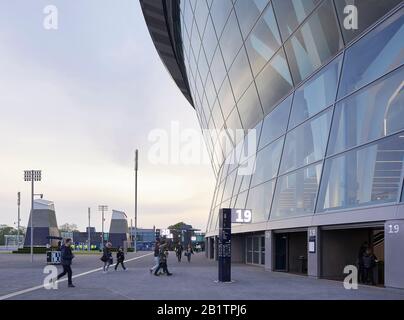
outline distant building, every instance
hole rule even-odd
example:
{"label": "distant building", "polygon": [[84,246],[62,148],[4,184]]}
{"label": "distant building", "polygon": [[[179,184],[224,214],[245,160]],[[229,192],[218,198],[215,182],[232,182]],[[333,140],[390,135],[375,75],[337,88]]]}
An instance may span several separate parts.
{"label": "distant building", "polygon": [[[151,229],[137,228],[136,236],[137,240],[137,250],[147,250],[151,249],[154,243],[156,238],[155,233],[155,229]],[[132,239],[132,243],[134,242],[135,236],[135,228],[130,226],[129,230],[130,238]]]}
{"label": "distant building", "polygon": [[[24,246],[27,247],[31,245],[31,219],[33,219],[33,225],[34,229],[33,236],[33,246],[46,246],[50,241],[46,238],[50,236],[60,237],[60,233],[58,228],[54,203],[50,201],[42,199],[38,199],[34,201],[34,205],[33,212],[31,212],[28,223],[27,230],[24,242]],[[52,240],[51,245],[57,246],[57,240]]]}

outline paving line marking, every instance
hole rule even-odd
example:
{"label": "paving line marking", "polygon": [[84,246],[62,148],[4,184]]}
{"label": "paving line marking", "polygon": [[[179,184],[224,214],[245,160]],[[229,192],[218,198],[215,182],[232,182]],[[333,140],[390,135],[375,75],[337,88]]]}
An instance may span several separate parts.
{"label": "paving line marking", "polygon": [[[6,295],[0,296],[0,301],[3,300],[9,299],[14,297],[20,295],[34,291],[44,288],[44,284],[22,290],[12,293]],[[99,268],[95,269],[76,275],[72,276],[73,279],[87,275],[93,273],[103,270],[103,266]],[[126,263],[143,258],[148,256],[153,255],[153,253],[149,253],[141,256],[132,258],[124,261]],[[59,283],[67,281],[66,277],[65,279],[58,280],[55,282]],[[114,266],[117,264],[114,264],[110,266]]]}

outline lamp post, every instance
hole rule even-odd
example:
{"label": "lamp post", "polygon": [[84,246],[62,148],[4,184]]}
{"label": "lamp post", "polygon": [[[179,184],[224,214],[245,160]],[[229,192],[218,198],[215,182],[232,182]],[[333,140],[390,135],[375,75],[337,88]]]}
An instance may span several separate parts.
{"label": "lamp post", "polygon": [[19,242],[20,236],[20,212],[21,196],[21,192],[18,192],[17,195],[17,202],[18,210],[17,227],[17,250],[19,249],[20,241]]}
{"label": "lamp post", "polygon": [[33,264],[33,240],[34,236],[33,223],[34,203],[34,182],[37,181],[41,181],[41,170],[28,170],[24,171],[24,181],[32,182],[31,183],[31,215],[30,224],[31,232],[30,237],[31,257],[31,261]]}
{"label": "lamp post", "polygon": [[91,217],[91,208],[88,208],[88,241],[87,248],[90,253],[91,247],[91,240],[90,225],[91,219],[90,221]]}
{"label": "lamp post", "polygon": [[136,149],[135,154],[135,222],[134,241],[134,251],[136,254],[137,250],[137,197],[138,173],[138,149]]}
{"label": "lamp post", "polygon": [[109,210],[107,205],[99,205],[98,210],[102,212],[102,250],[104,247],[104,224],[105,220],[104,215],[105,211]]}

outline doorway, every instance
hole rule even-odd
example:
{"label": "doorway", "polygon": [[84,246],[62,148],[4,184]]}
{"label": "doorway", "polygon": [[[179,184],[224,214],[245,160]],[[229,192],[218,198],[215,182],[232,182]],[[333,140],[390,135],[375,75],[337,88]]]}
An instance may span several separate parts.
{"label": "doorway", "polygon": [[252,235],[246,237],[246,264],[259,265],[261,266],[265,265],[265,236],[263,235]]}

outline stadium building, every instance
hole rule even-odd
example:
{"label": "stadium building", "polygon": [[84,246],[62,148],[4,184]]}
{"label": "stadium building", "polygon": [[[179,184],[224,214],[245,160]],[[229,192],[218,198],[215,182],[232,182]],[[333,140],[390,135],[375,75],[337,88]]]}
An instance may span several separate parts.
{"label": "stadium building", "polygon": [[[332,279],[344,279],[344,266],[357,264],[361,246],[371,247],[378,259],[374,274],[375,283],[389,287],[404,288],[404,205],[403,201],[404,151],[404,100],[402,95],[404,80],[404,14],[402,1],[395,0],[140,0],[146,23],[155,46],[164,64],[179,88],[196,112],[216,176],[216,183],[206,233],[208,258],[217,258],[218,208],[252,208],[252,224],[233,225],[232,256],[233,261],[262,266],[268,270],[306,274],[313,277]],[[254,152],[246,159],[245,152],[250,134],[255,136]],[[215,129],[229,133],[232,149],[215,133]],[[240,174],[247,161],[255,161],[252,174]],[[245,135],[231,135],[237,129],[242,129]]]}

